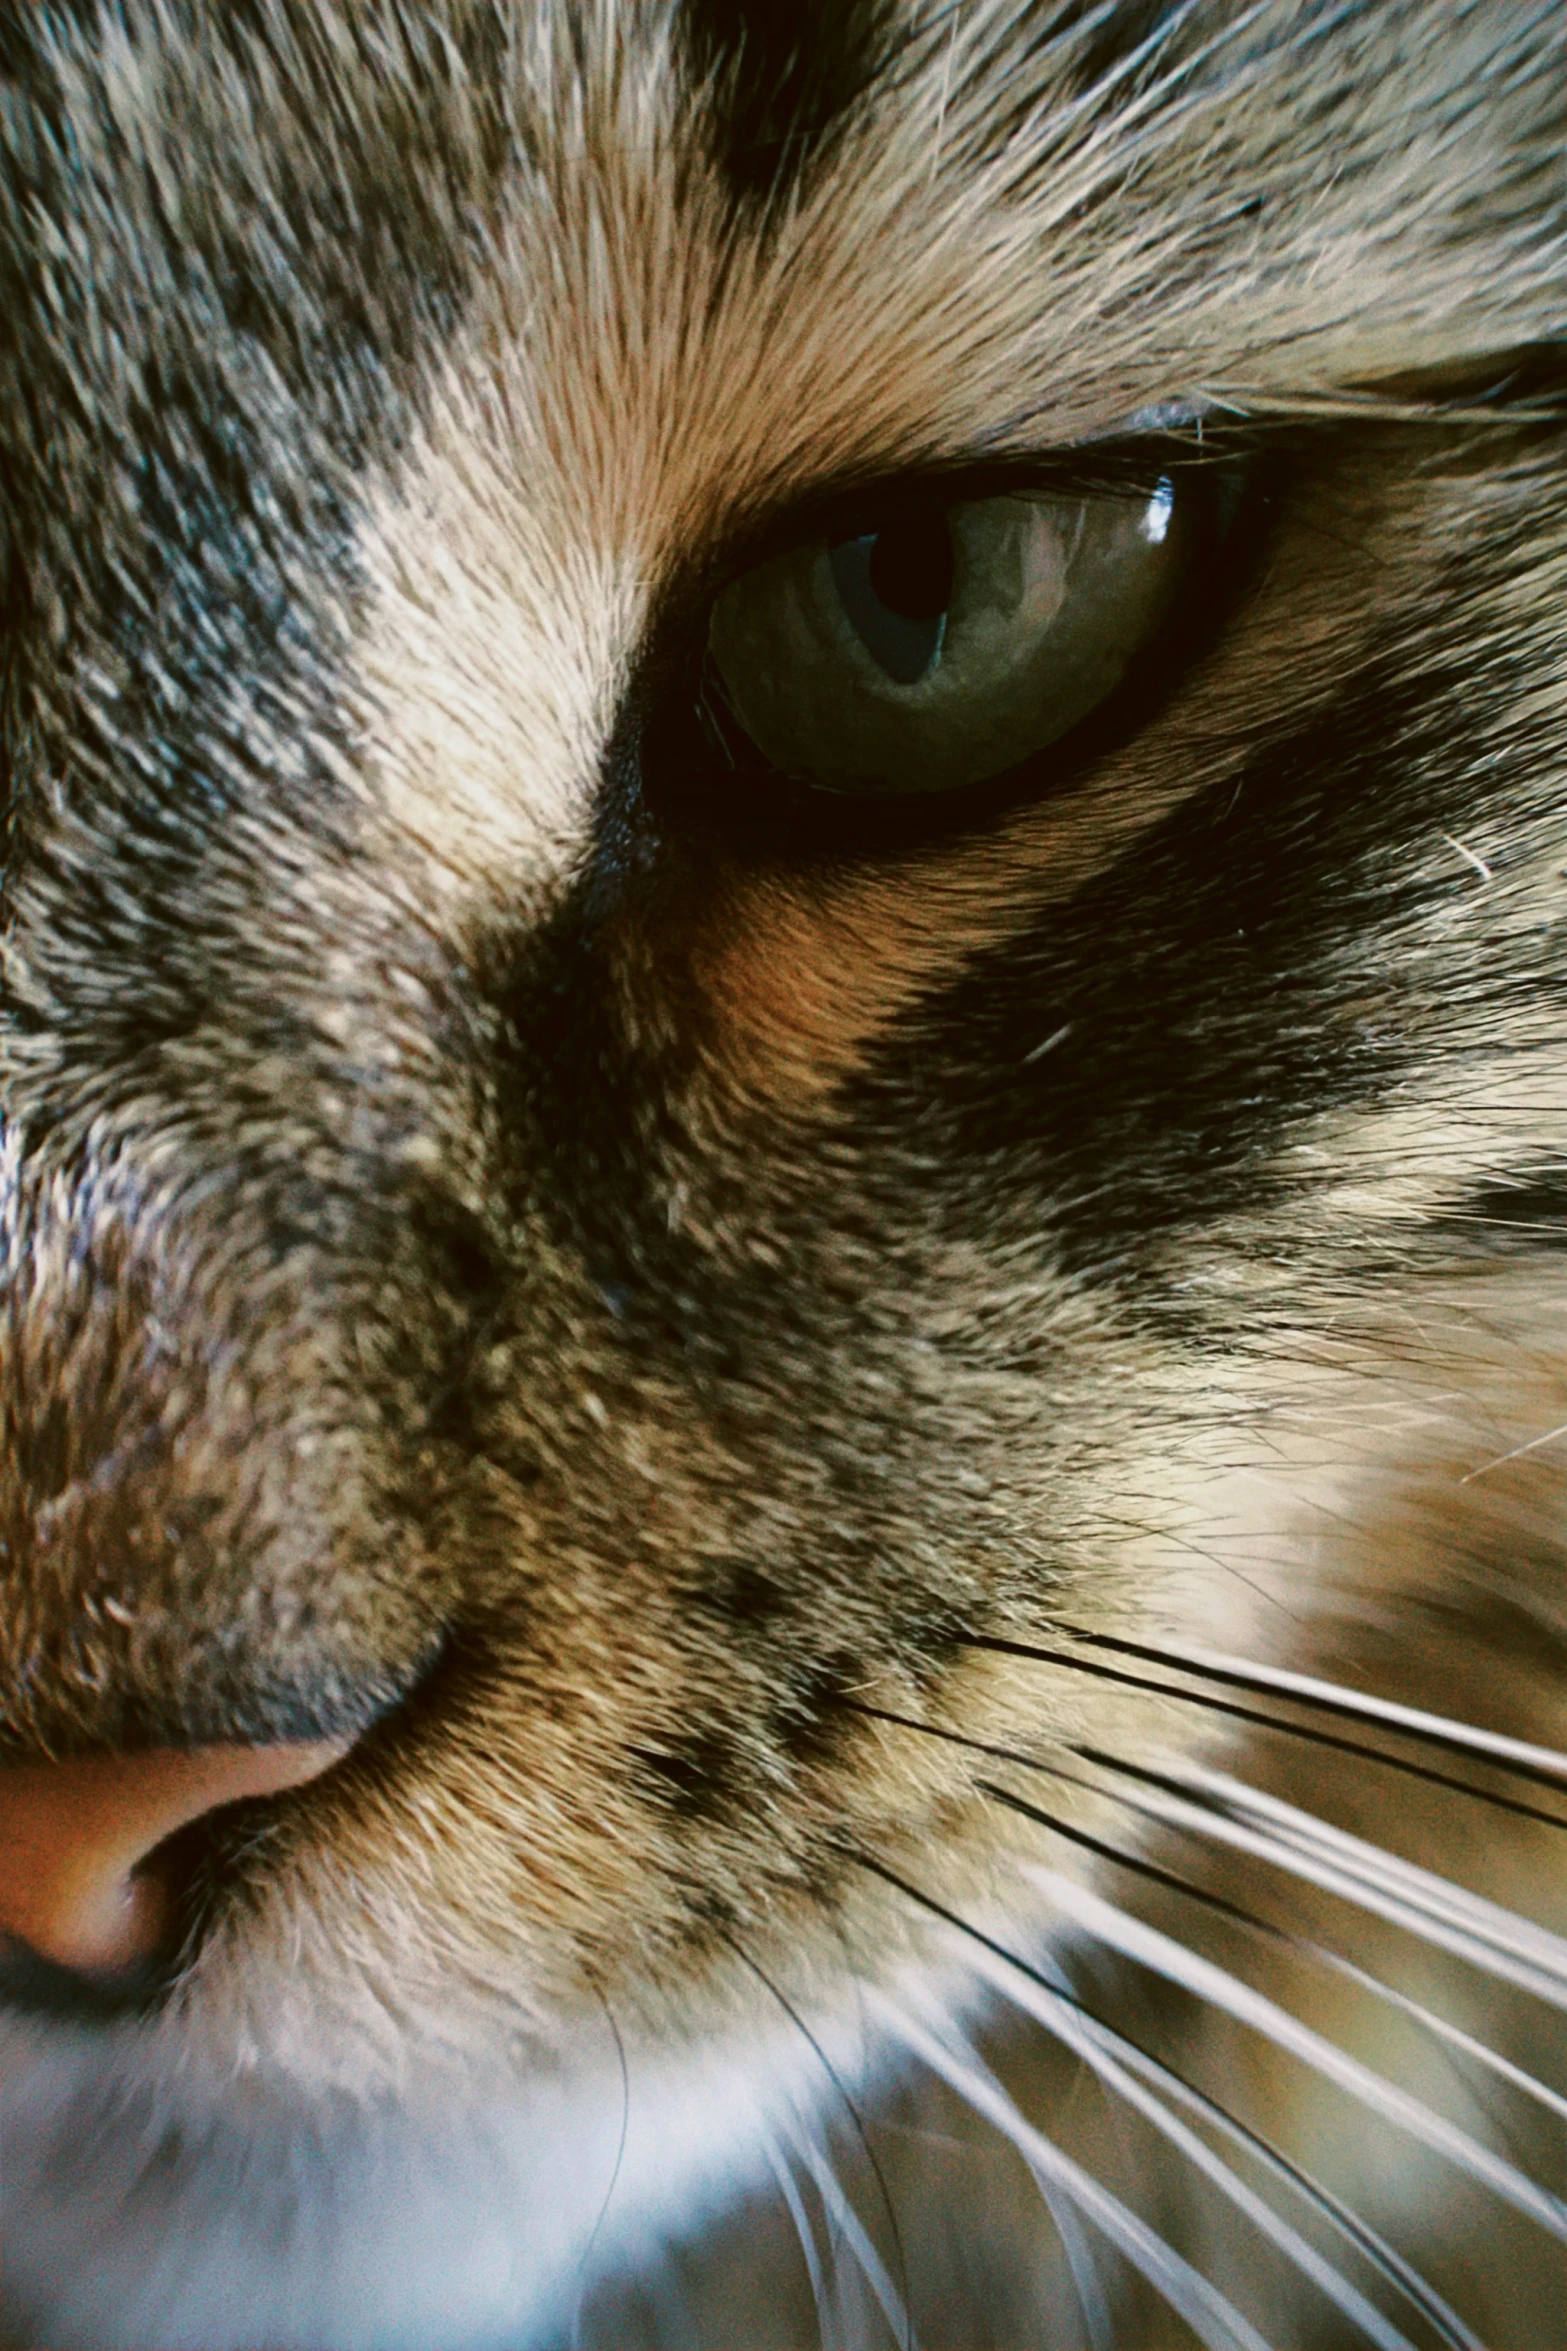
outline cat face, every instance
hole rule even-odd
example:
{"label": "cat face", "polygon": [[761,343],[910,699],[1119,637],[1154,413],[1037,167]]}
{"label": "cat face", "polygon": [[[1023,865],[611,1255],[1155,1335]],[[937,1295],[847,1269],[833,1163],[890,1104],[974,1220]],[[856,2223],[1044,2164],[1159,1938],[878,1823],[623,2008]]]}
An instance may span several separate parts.
{"label": "cat face", "polygon": [[[192,2066],[376,2093],[455,2048],[539,2069],[607,2002],[635,2038],[685,2044],[754,2004],[756,1955],[813,1983],[886,1968],[920,1937],[886,1871],[993,1899],[1018,1833],[964,1742],[1190,1740],[1157,1695],[1024,1660],[1057,1628],[1300,1661],[1303,1623],[1347,1587],[1389,1608],[1507,1537],[1409,1538],[1427,1489],[1567,1416],[1536,1335],[1541,1292],[1481,1236],[1496,1185],[1550,1182],[1560,1054],[1562,459],[1524,355],[1561,335],[1561,265],[1545,223],[1561,33],[1547,9],[1325,9],[830,9],[781,38],[751,9],[235,8],[16,17],[4,33],[8,820],[0,1362],[0,1726],[12,1761],[304,1747],[332,1764],[305,1786],[199,1816],[163,1855],[172,1923],[136,1973],[90,1986],[103,2021],[42,2023],[37,1967],[12,1971],[27,2038],[171,2087]],[[1487,1280],[1484,1334],[1452,1289]]]}

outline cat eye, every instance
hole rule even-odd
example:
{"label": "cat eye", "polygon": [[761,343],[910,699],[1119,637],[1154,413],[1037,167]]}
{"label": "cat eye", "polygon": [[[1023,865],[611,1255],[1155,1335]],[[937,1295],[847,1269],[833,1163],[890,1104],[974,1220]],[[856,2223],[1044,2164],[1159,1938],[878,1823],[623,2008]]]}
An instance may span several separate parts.
{"label": "cat eye", "polygon": [[1172,476],[1161,476],[1139,491],[1076,495],[1032,489],[971,499],[905,492],[854,516],[850,526],[763,560],[724,587],[713,606],[708,637],[709,685],[772,767],[794,780],[836,795],[881,799],[955,791],[1002,775],[1063,738],[1109,699],[1170,618],[1190,552]]}

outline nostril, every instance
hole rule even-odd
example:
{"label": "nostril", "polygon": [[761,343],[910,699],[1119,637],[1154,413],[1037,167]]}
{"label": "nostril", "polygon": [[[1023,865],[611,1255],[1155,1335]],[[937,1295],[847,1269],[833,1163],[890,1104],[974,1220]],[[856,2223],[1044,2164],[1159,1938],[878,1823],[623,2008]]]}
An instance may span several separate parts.
{"label": "nostril", "polygon": [[170,1837],[216,1810],[245,1798],[275,1794],[320,1776],[353,1742],[341,1739],[263,1747],[226,1746],[125,1755],[91,1754],[58,1761],[0,1767],[0,1935],[48,1963],[90,1975],[108,1976],[133,1967],[159,1953],[169,1925],[169,1894],[158,1873],[140,1866]]}

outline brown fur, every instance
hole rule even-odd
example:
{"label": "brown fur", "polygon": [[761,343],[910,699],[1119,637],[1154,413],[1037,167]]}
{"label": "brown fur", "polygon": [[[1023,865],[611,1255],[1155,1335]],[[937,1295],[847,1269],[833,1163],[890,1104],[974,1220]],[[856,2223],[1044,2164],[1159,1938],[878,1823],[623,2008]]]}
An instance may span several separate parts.
{"label": "brown fur", "polygon": [[[258,2181],[232,2349],[432,2340],[416,2277],[399,2312],[371,2224],[275,2221],[296,2164],[350,2212],[419,2211],[415,2189],[364,2189],[386,2120],[607,2079],[606,2011],[630,2080],[736,2079],[770,2032],[807,2013],[838,2064],[855,1997],[923,1969],[965,2013],[945,1942],[874,1864],[1039,1949],[1052,1911],[1018,1870],[1065,1848],[983,1791],[1001,1749],[1211,1757],[1218,1734],[1186,1705],[975,1643],[1050,1643],[1057,1618],[1155,1649],[1228,1651],[1556,1744],[1560,1452],[1487,1468],[1561,1421],[1559,1207],[1512,1235],[1496,1202],[1562,1186],[1565,488],[1554,371],[1563,336],[1561,23],[1539,5],[1023,10],[997,4],[866,11],[837,103],[780,68],[785,127],[758,194],[723,142],[773,68],[760,20],[713,53],[663,5],[138,5],[12,12],[3,43],[8,830],[0,1416],[0,1736],[15,1753],[369,1731],[343,1768],[210,1844],[184,1965],[142,2022],[5,2028],[21,2158],[0,2226],[5,2321],[37,2344],[216,2347],[213,2178]],[[1117,444],[1170,418],[1202,461],[1245,462],[1243,562],[1194,580],[1190,647],[1144,711],[1035,793],[903,835],[800,844],[691,777],[678,704],[715,588],[848,487]],[[688,2342],[799,2342],[799,2264],[735,2272],[725,2225],[766,2240],[755,2147],[672,2216],[596,2235],[587,2155],[561,2246],[449,2319],[451,2344],[563,2340],[585,2279],[607,2341],[668,2341],[651,2280],[675,2261]],[[1347,2201],[1383,2219],[1497,2343],[1552,2342],[1562,2245],[1428,2230],[1425,2173],[1367,2162],[1373,2126],[1219,2020],[1167,2011],[1157,2029]],[[971,2209],[982,2252],[917,2255],[910,2302],[931,2343],[1066,2341],[1081,2282],[1003,2140],[942,2172],[952,2095],[895,2083],[870,2125],[894,2210]],[[1493,1818],[1486,1855],[1428,1785],[1415,1808],[1230,1721],[1224,1767],[1548,1921],[1564,1878],[1546,1831]],[[1090,2167],[1124,2166],[1173,2244],[1275,2333],[1303,2306],[1167,2155],[1135,2160],[1036,2035],[996,2031],[1007,2082]],[[1066,1829],[1176,1845],[1099,1786],[1056,1784]],[[1465,2028],[1549,2075],[1553,2036],[1478,1995]],[[834,2153],[890,2268],[900,2258],[855,2134]],[[1116,2343],[1175,2342],[1158,2298],[1122,2281]],[[147,2152],[64,2164],[108,2112],[132,2112]],[[571,2126],[504,2194],[549,2203],[578,2143]],[[1316,1981],[1298,1996],[1345,2046],[1372,2029]],[[1249,1904],[1266,1871],[1184,1856]],[[1142,1907],[1197,1946],[1204,1932],[1158,1891]],[[838,2314],[848,2339],[882,2340],[872,2304]]]}

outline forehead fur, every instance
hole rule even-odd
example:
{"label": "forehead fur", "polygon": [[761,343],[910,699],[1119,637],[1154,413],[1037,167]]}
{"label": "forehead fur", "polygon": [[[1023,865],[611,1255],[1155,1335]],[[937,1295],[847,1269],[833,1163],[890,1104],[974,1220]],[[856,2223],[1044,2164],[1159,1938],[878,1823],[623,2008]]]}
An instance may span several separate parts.
{"label": "forehead fur", "polygon": [[444,862],[522,874],[561,855],[658,601],[799,498],[906,468],[1074,443],[1152,410],[1325,398],[1533,341],[1556,326],[1551,274],[1517,204],[1549,159],[1532,98],[1554,37],[1546,9],[1511,12],[1502,57],[1521,94],[1474,119],[1466,101],[1477,57],[1499,73],[1495,23],[1465,40],[1421,40],[1419,8],[1369,11],[1352,26],[1309,6],[1210,12],[1133,42],[1086,80],[1087,33],[1040,41],[1032,20],[998,4],[887,19],[881,69],[868,31],[825,152],[783,176],[784,194],[758,215],[713,151],[714,121],[765,62],[741,39],[729,64],[693,87],[678,17],[648,10],[591,11],[568,45],[553,11],[528,19],[506,87],[519,160],[495,180],[468,300],[419,383],[417,428],[370,494],[363,555],[374,589],[365,670],[382,709],[391,805]]}

